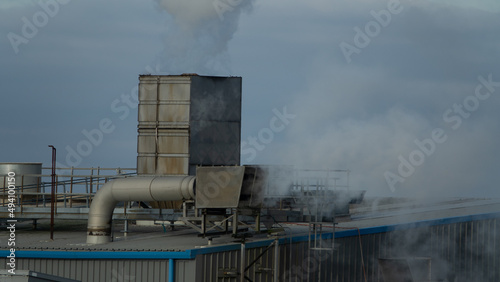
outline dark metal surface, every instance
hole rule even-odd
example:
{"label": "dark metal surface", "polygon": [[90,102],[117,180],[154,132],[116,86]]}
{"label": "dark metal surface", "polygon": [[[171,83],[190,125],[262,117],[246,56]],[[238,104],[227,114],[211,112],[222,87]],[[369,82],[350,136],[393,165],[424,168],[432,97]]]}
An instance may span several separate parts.
{"label": "dark metal surface", "polygon": [[243,182],[242,190],[242,194],[240,198],[239,208],[262,208],[264,201],[265,191],[265,185],[269,182],[268,175],[268,170],[264,169],[259,166],[245,166],[245,174]]}

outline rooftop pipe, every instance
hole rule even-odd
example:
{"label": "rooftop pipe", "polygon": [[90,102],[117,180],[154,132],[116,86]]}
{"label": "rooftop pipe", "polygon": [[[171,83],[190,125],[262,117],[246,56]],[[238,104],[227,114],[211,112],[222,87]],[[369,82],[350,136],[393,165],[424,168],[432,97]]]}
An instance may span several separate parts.
{"label": "rooftop pipe", "polygon": [[112,214],[117,204],[123,201],[169,201],[188,200],[194,198],[195,180],[195,176],[148,176],[144,177],[139,177],[118,179],[104,184],[94,196],[89,212],[88,219],[87,244],[103,244],[111,241]]}

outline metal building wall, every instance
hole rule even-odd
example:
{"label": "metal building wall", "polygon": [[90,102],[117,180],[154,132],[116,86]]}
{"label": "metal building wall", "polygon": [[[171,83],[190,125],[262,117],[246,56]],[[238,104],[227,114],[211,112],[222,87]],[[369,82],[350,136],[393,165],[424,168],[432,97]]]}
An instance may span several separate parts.
{"label": "metal building wall", "polygon": [[[322,263],[310,263],[316,265],[324,266],[321,271],[309,273],[310,281],[384,281],[378,263],[378,258],[409,258],[422,257],[431,259],[432,271],[431,279],[437,281],[446,279],[456,282],[471,282],[500,281],[500,227],[498,218],[487,219],[428,226],[407,226],[403,229],[349,237],[335,238],[336,250],[331,257],[319,259]],[[293,268],[301,267],[299,263],[295,263]],[[304,281],[299,279],[283,281]],[[321,280],[317,278],[321,272]]]}
{"label": "metal building wall", "polygon": [[[238,274],[241,269],[241,250],[234,250],[232,251],[218,252],[204,255],[200,255],[196,258],[197,262],[197,273],[199,273],[196,280],[198,282],[237,282],[241,280]],[[273,281],[274,255],[273,251],[269,250],[253,265],[245,272],[246,276],[252,281]],[[245,265],[249,265],[253,261],[267,248],[265,247],[245,249]]]}
{"label": "metal building wall", "polygon": [[[134,281],[168,281],[169,264],[169,260],[102,260],[98,259],[82,260],[56,259],[21,258],[16,259],[16,269],[30,270],[52,275],[88,282],[113,281],[117,282]],[[6,258],[0,258],[0,263],[2,267],[6,265]],[[191,278],[185,274],[180,273],[184,277]],[[194,281],[192,280],[176,280],[179,281]]]}
{"label": "metal building wall", "polygon": [[[432,281],[446,280],[456,282],[493,282],[500,281],[500,214],[462,217],[410,224],[369,228],[337,232],[335,240],[336,251],[332,252],[325,251],[315,252],[309,250],[307,236],[297,237],[280,239],[279,252],[279,281],[291,281],[380,282],[384,282],[378,264],[378,258],[404,258],[423,257],[431,259],[432,269]],[[156,260],[140,259],[135,260],[111,259],[58,259],[18,258],[16,262],[17,269],[31,270],[52,275],[85,281],[168,281],[169,267],[169,259]],[[190,254],[191,260],[175,259],[175,281],[194,281],[198,282],[213,281],[241,281],[237,274],[241,268],[241,253],[239,244],[212,248],[193,249],[181,254]],[[274,247],[270,247],[245,273],[252,281],[274,281],[273,274],[275,263]],[[245,251],[245,262],[247,266],[266,250],[272,241],[247,243]],[[331,244],[331,232],[324,237],[326,244]],[[1,257],[0,264],[5,266],[7,262],[5,257]]]}
{"label": "metal building wall", "polygon": [[[286,240],[281,240],[279,260],[279,281],[298,281],[384,282],[378,263],[378,258],[406,258],[423,257],[431,259],[432,269],[432,280],[446,279],[456,282],[471,282],[500,281],[500,223],[498,218],[487,219],[446,223],[454,220],[444,221],[440,224],[421,224],[384,227],[361,230],[359,237],[357,230],[339,232],[335,240],[336,250],[332,252],[324,251],[320,252],[308,251],[308,240],[291,243]],[[197,257],[197,281],[240,281],[238,277],[221,277],[220,271],[225,270],[236,272],[240,271],[240,250],[201,255]],[[253,281],[274,281],[271,269],[275,268],[273,250],[270,250],[253,266],[245,274]],[[253,261],[266,247],[246,249],[246,263]],[[332,240],[327,238],[323,241],[329,245]],[[266,270],[258,271],[259,266]]]}
{"label": "metal building wall", "polygon": [[197,273],[196,264],[195,260],[176,260],[175,263],[175,281],[179,282],[192,281],[196,281],[196,277]]}

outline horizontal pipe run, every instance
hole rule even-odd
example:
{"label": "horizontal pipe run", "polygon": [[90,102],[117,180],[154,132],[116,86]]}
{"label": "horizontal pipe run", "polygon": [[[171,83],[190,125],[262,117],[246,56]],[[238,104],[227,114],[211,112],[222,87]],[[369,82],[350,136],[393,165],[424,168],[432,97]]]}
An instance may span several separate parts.
{"label": "horizontal pipe run", "polygon": [[194,198],[194,194],[195,176],[147,176],[145,177],[139,177],[119,179],[109,182],[102,186],[98,192],[94,196],[89,212],[88,220],[87,241],[88,244],[102,244],[110,241],[113,211],[118,203],[124,201],[168,201],[189,200]]}

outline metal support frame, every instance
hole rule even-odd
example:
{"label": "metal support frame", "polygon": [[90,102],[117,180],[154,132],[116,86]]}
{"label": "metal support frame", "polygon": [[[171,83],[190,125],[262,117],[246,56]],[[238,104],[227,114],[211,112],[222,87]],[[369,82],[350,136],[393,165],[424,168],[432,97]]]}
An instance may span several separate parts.
{"label": "metal support frame", "polygon": [[246,271],[245,267],[246,259],[245,261],[246,255],[245,243],[243,241],[241,244],[240,262],[240,270],[241,268],[240,275],[240,282],[244,282],[245,280],[245,273]]}
{"label": "metal support frame", "polygon": [[[310,200],[309,202],[315,205],[308,207],[310,213],[309,218],[309,228],[308,247],[309,257],[322,257],[323,253],[332,253],[334,250],[335,216],[330,214],[324,214],[332,204],[325,200],[328,183],[328,179],[322,181],[318,179],[312,187],[316,187],[314,196],[309,196]],[[332,224],[332,235],[331,244],[326,244],[322,234],[324,233],[323,226],[328,223],[328,224]],[[318,266],[318,281],[321,281],[321,263],[319,263]],[[332,222],[324,222],[325,216],[328,217],[332,216]],[[307,281],[311,281],[309,275]],[[310,267],[309,263],[307,267]]]}
{"label": "metal support frame", "polygon": [[255,218],[255,224],[249,224],[240,220],[241,216],[241,211],[237,209],[233,209],[231,215],[211,215],[207,213],[206,209],[200,209],[202,210],[195,209],[194,214],[189,212],[188,206],[194,204],[194,201],[186,201],[183,203],[182,216],[178,218],[181,221],[187,226],[192,228],[199,232],[204,236],[210,231],[229,232],[229,224],[231,221],[231,233],[235,238],[238,234],[238,228],[242,226],[254,229],[257,233],[261,231],[261,219],[260,210],[253,214]]}
{"label": "metal support frame", "polygon": [[[328,253],[332,254],[334,250],[335,224],[336,223],[332,222],[332,235],[331,244],[326,244],[324,239],[322,238],[323,232],[323,225],[328,222],[309,222],[309,236],[308,247],[309,257],[323,257],[323,253]],[[321,263],[319,263],[317,267],[318,267],[318,278],[317,276],[318,281],[321,281]],[[309,275],[307,281],[311,281]],[[307,267],[310,267],[309,263]]]}
{"label": "metal support frame", "polygon": [[279,241],[277,238],[275,242],[274,253],[274,268],[273,277],[275,282],[277,282],[279,278],[279,271],[280,259],[279,261],[280,255],[279,257],[280,250],[279,245]]}
{"label": "metal support frame", "polygon": [[232,228],[232,232],[233,236],[236,236],[237,235],[238,227],[238,212],[237,208],[234,212],[233,217]]}
{"label": "metal support frame", "polygon": [[201,215],[197,217],[196,213],[199,211],[195,210],[195,216],[188,216],[187,205],[186,201],[183,204],[183,216],[178,219],[188,226],[194,229],[204,235],[208,232],[215,230],[223,232],[228,232],[228,223],[232,218],[234,222],[234,215],[226,216],[228,215],[211,215],[207,214],[205,209],[201,210]]}
{"label": "metal support frame", "polygon": [[249,269],[261,259],[261,257],[265,255],[270,249],[274,247],[274,256],[275,256],[274,260],[273,273],[274,281],[278,281],[279,267],[279,239],[276,237],[274,241],[272,241],[270,245],[265,248],[256,258],[245,267],[245,260],[244,251],[245,253],[244,243],[242,243],[242,247],[241,251],[242,256],[241,261],[241,266],[242,272],[241,270],[240,277],[241,281],[244,281],[244,279],[251,281],[245,274]]}
{"label": "metal support frame", "polygon": [[[323,231],[323,225],[327,222],[310,222],[309,225],[309,250],[316,251],[333,251],[334,249],[334,236],[332,236],[332,240],[331,244],[325,245],[322,237]],[[335,223],[329,223],[332,224],[332,234],[334,234],[335,230]]]}

